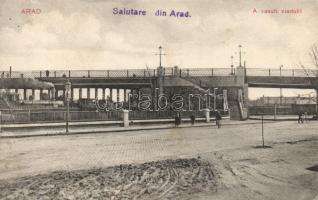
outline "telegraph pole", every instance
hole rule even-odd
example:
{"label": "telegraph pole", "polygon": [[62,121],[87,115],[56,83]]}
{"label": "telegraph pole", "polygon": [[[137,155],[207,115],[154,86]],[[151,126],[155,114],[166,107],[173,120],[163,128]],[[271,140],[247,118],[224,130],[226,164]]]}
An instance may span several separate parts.
{"label": "telegraph pole", "polygon": [[242,67],[242,54],[244,54],[246,53],[242,51],[242,45],[238,45],[239,49],[238,53],[239,55],[239,67]]}
{"label": "telegraph pole", "polygon": [[159,53],[154,55],[159,55],[159,67],[162,67],[162,55],[167,55],[162,53],[162,48],[163,47],[159,46]]}
{"label": "telegraph pole", "polygon": [[233,60],[233,56],[231,56],[231,75],[234,75],[234,69]]}
{"label": "telegraph pole", "polygon": [[241,65],[242,53],[242,49],[241,51],[242,45],[237,46],[239,47],[239,67],[243,66]]}
{"label": "telegraph pole", "polygon": [[[282,88],[280,88],[280,106],[282,103]],[[280,74],[280,79],[282,75],[282,69],[283,65],[282,64],[279,68]]]}
{"label": "telegraph pole", "polygon": [[66,127],[66,133],[70,132],[69,131],[69,119],[70,121],[69,117],[70,107],[69,109],[70,105],[71,91],[71,83],[69,79],[68,79],[66,83],[65,84],[65,90],[66,90],[65,94],[65,98],[67,105],[65,121],[66,123],[65,129]]}

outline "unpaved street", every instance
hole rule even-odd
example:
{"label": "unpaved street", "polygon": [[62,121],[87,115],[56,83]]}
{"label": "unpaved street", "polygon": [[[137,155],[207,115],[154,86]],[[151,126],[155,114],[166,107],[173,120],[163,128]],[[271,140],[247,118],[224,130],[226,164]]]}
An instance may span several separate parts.
{"label": "unpaved street", "polygon": [[41,174],[46,174],[59,170],[88,170],[94,168],[103,168],[123,164],[140,164],[151,161],[182,158],[198,158],[210,162],[216,169],[218,178],[217,191],[213,190],[187,196],[193,199],[295,199],[314,199],[318,194],[318,173],[307,169],[318,164],[318,122],[310,122],[300,125],[293,122],[265,123],[265,144],[271,147],[264,149],[255,147],[261,144],[261,124],[250,124],[226,126],[219,129],[214,127],[186,128],[146,131],[100,134],[42,137],[35,137],[15,139],[0,139],[0,157],[1,161],[0,172],[1,179],[12,181],[16,178]]}

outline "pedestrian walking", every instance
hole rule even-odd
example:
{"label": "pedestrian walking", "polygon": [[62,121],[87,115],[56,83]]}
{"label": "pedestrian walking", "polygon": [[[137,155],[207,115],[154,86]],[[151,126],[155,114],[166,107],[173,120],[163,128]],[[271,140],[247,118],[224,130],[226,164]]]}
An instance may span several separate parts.
{"label": "pedestrian walking", "polygon": [[298,113],[298,123],[303,123],[303,113],[304,112],[300,111]]}
{"label": "pedestrian walking", "polygon": [[215,110],[215,116],[216,124],[218,128],[221,128],[221,121],[222,117],[219,111],[217,110]]}
{"label": "pedestrian walking", "polygon": [[181,118],[180,113],[176,113],[178,114],[175,116],[175,127],[178,127],[181,123]]}

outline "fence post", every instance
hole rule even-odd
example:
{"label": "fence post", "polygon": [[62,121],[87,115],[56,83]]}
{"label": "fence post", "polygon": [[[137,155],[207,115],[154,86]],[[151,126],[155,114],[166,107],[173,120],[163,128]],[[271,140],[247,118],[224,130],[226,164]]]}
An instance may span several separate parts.
{"label": "fence post", "polygon": [[211,70],[212,76],[214,76],[213,67]]}
{"label": "fence post", "polygon": [[208,109],[204,109],[205,118],[207,123],[210,122],[210,110]]}
{"label": "fence post", "polygon": [[271,76],[271,70],[269,68],[269,76]]}
{"label": "fence post", "polygon": [[31,121],[31,112],[29,108],[28,113],[28,117],[30,123]]}
{"label": "fence post", "polygon": [[264,140],[264,117],[262,113],[261,122],[262,136],[262,147],[264,148],[265,147]]}
{"label": "fence post", "polygon": [[109,79],[109,70],[107,70],[107,76]]}
{"label": "fence post", "polygon": [[274,104],[274,120],[276,120],[277,112],[277,104]]}
{"label": "fence post", "polygon": [[127,77],[129,77],[129,71],[127,69]]}
{"label": "fence post", "polygon": [[127,110],[123,110],[123,121],[124,127],[129,127],[129,111]]}

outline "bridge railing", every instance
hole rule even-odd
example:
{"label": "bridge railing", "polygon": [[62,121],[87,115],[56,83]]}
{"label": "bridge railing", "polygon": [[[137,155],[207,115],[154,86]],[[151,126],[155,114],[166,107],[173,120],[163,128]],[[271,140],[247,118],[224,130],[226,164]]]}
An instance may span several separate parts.
{"label": "bridge railing", "polygon": [[181,69],[182,74],[186,74],[188,76],[196,76],[200,77],[201,76],[227,76],[231,75],[231,69],[229,68],[190,68],[186,69]]}
{"label": "bridge railing", "polygon": [[8,77],[15,78],[45,78],[43,77],[52,78],[72,77],[75,78],[87,78],[91,77],[98,78],[107,77],[111,78],[126,77],[153,77],[157,75],[156,69],[130,69],[128,70],[62,70],[31,71],[12,71],[11,74],[7,71],[2,71],[0,72],[4,79],[5,78],[10,78]]}
{"label": "bridge railing", "polygon": [[318,76],[318,71],[314,69],[306,69],[306,71],[302,69],[273,69],[255,68],[247,68],[246,71],[246,75],[249,76],[274,76],[293,77],[305,77],[309,76],[310,77],[314,77]]}
{"label": "bridge railing", "polygon": [[[153,77],[157,76],[157,69],[131,69],[127,70],[68,70],[34,71],[11,71],[11,78],[45,78],[43,77],[54,78],[68,77],[79,78],[88,77],[97,78],[110,77],[108,78],[131,77]],[[246,76],[273,76],[296,77],[318,77],[318,70],[314,69],[307,69],[306,71],[302,69],[276,69],[254,68],[246,68]],[[178,71],[174,71],[174,68],[170,68],[166,67],[168,68],[164,68],[164,72],[165,76],[171,76],[171,75],[199,77],[206,76],[227,76],[235,74],[235,68],[232,73],[231,68],[186,68],[178,69]],[[10,76],[8,71],[0,71],[1,77],[5,78],[9,78]]]}

